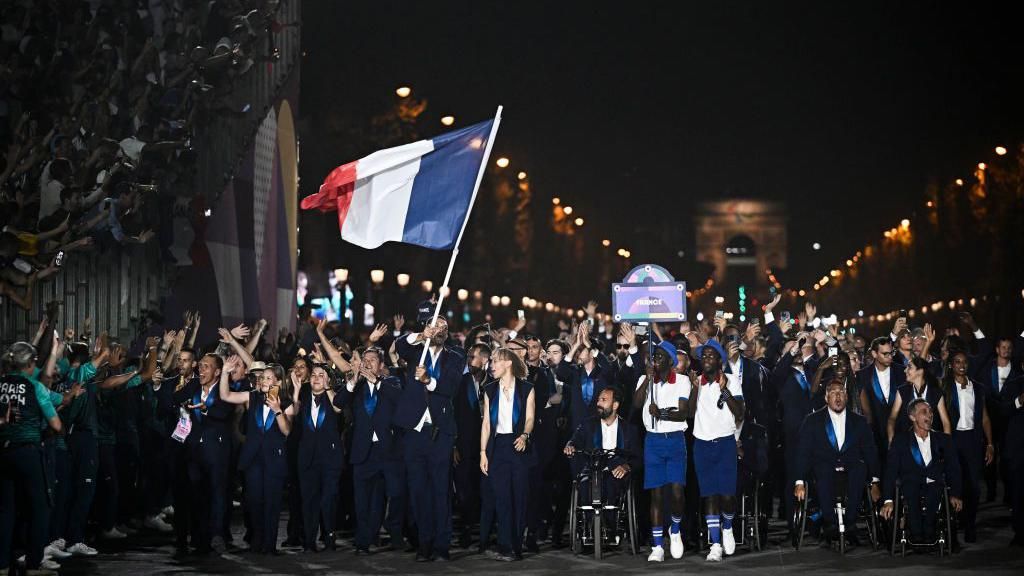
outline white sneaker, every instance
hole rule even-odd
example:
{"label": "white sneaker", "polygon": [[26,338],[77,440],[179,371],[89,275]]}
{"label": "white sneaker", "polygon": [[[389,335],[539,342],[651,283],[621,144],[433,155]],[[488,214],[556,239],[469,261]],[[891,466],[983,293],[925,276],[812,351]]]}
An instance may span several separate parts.
{"label": "white sneaker", "polygon": [[712,546],[706,558],[706,561],[711,562],[721,562],[723,557],[723,550],[721,544],[716,543],[712,545]]}
{"label": "white sneaker", "polygon": [[107,539],[123,539],[127,537],[127,535],[120,531],[115,527],[101,533],[101,537]]}
{"label": "white sneaker", "polygon": [[48,570],[55,571],[60,569],[61,565],[55,561],[51,559],[44,558],[41,562],[39,568],[44,570]]}
{"label": "white sneaker", "polygon": [[735,552],[736,544],[733,529],[723,529],[722,532],[723,546],[725,555],[733,555]]}
{"label": "white sneaker", "polygon": [[78,556],[95,556],[99,553],[97,550],[87,545],[83,542],[80,542],[68,548],[67,551],[73,555]]}
{"label": "white sneaker", "polygon": [[156,516],[147,517],[143,522],[143,527],[160,532],[167,533],[173,531],[173,527],[162,519],[160,515],[154,515]]}
{"label": "white sneaker", "polygon": [[52,544],[44,547],[44,557],[50,557],[54,558],[61,559],[67,558],[73,556],[70,553]]}
{"label": "white sneaker", "polygon": [[57,548],[63,551],[66,547],[66,541],[62,538],[58,538],[50,543],[49,545]]}
{"label": "white sneaker", "polygon": [[174,507],[169,505],[169,506],[165,507],[161,512],[164,516],[174,516],[175,512]]}
{"label": "white sneaker", "polygon": [[675,559],[683,558],[684,550],[684,546],[680,531],[679,533],[670,533],[670,548],[671,556]]}
{"label": "white sneaker", "polygon": [[648,558],[648,562],[663,562],[665,554],[662,546],[653,546],[650,554]]}

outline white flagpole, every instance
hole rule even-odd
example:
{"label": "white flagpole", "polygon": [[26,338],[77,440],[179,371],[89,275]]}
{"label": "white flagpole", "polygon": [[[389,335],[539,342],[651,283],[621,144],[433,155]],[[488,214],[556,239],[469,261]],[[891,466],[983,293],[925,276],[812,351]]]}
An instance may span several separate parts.
{"label": "white flagpole", "polygon": [[[479,168],[467,213],[458,234],[444,280],[439,291],[438,299],[433,316],[430,323],[431,328],[435,325],[448,289],[450,279],[459,250],[462,238],[470,217],[484,173],[488,164],[489,157],[499,126],[503,109],[500,104],[497,109],[493,124],[485,146],[484,154]],[[419,364],[420,366],[424,365],[430,344],[429,341],[425,341]]]}

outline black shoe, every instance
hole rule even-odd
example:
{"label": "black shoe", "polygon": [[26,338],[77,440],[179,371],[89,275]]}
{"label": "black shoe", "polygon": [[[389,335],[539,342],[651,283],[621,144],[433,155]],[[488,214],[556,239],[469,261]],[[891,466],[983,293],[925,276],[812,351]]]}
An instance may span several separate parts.
{"label": "black shoe", "polygon": [[305,547],[304,546],[303,551],[309,553],[318,553],[319,549],[315,545],[311,547]]}
{"label": "black shoe", "polygon": [[860,546],[861,543],[858,536],[852,532],[845,535],[847,546],[851,548],[855,547]]}
{"label": "black shoe", "polygon": [[497,561],[508,562],[512,562],[516,560],[514,556],[506,554],[500,553],[496,553],[492,558]]}
{"label": "black shoe", "polygon": [[422,553],[417,553],[415,559],[416,562],[428,562],[431,560],[429,556],[421,554]]}
{"label": "black shoe", "polygon": [[450,555],[447,553],[438,553],[433,556],[432,561],[435,562],[446,562],[450,561]]}
{"label": "black shoe", "polygon": [[471,535],[468,533],[463,533],[459,538],[459,546],[464,549],[471,547]]}
{"label": "black shoe", "polygon": [[290,538],[285,540],[282,544],[283,547],[301,547],[302,543],[300,539],[294,538]]}
{"label": "black shoe", "polygon": [[211,540],[210,548],[218,554],[223,554],[227,550],[227,546],[223,537],[219,536],[214,536]]}
{"label": "black shoe", "polygon": [[972,529],[969,529],[964,531],[964,541],[967,543],[976,543],[977,539],[976,530]]}
{"label": "black shoe", "polygon": [[367,556],[371,554],[370,550],[366,548],[356,548],[354,552],[356,556]]}
{"label": "black shoe", "polygon": [[536,538],[528,536],[526,540],[525,545],[526,551],[535,554],[539,553],[539,547]]}
{"label": "black shoe", "polygon": [[553,549],[561,549],[564,547],[561,536],[555,536],[551,538],[551,545]]}

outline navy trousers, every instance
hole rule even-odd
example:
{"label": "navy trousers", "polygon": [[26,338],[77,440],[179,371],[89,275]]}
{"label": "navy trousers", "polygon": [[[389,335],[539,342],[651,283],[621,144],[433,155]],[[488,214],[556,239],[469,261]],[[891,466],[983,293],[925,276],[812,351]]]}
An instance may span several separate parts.
{"label": "navy trousers", "polygon": [[228,437],[212,436],[210,441],[206,440],[191,448],[188,460],[188,475],[193,516],[193,545],[200,549],[208,549],[213,535],[222,535],[225,521],[225,501],[227,497],[228,467],[230,460],[230,445]]}
{"label": "navy trousers", "polygon": [[29,519],[26,558],[26,568],[31,569],[38,568],[42,559],[43,549],[46,544],[47,521],[50,511],[50,506],[47,500],[42,449],[38,444],[24,444],[0,450],[0,572],[5,572],[12,563],[12,544],[16,512],[20,509],[23,515]]}
{"label": "navy trousers", "polygon": [[401,463],[377,453],[377,449],[374,445],[367,460],[353,466],[353,486],[356,524],[355,545],[359,549],[367,549],[372,545],[378,544],[377,539],[381,526],[385,524],[393,545],[398,546],[402,539],[402,532],[406,507],[405,486]]}
{"label": "navy trousers", "polygon": [[[835,466],[831,463],[814,466],[816,492],[825,525],[834,527],[838,526],[836,516],[834,503],[838,488],[835,484],[836,478]],[[859,508],[865,491],[866,481],[866,465],[860,464],[846,467],[845,507],[844,524],[848,531],[852,531],[858,515]]]}
{"label": "navy trousers", "polygon": [[968,534],[974,533],[976,525],[976,517],[979,503],[983,469],[984,469],[984,435],[978,428],[966,431],[954,431],[952,435],[953,444],[958,456],[963,482],[963,508],[961,514],[962,521],[961,525]]}
{"label": "navy trousers", "polygon": [[513,445],[515,438],[513,434],[499,434],[494,437],[494,446],[488,472],[494,492],[495,506],[498,524],[498,539],[499,549],[502,554],[520,555],[522,551],[523,532],[526,526],[527,494],[529,487],[529,467],[524,453],[515,452]]}
{"label": "navy trousers", "polygon": [[408,482],[408,494],[412,502],[417,527],[419,554],[426,556],[437,554],[445,556],[449,553],[451,535],[451,501],[450,497],[451,459],[454,437],[440,432],[432,439],[432,427],[425,425],[421,432],[409,431],[403,436],[403,446]]}
{"label": "navy trousers", "polygon": [[283,488],[287,478],[286,466],[276,470],[274,466],[265,466],[261,459],[257,458],[244,470],[245,484],[245,499],[252,532],[251,549],[261,553],[273,553],[277,546],[280,516],[283,499]]}
{"label": "navy trousers", "polygon": [[299,468],[300,488],[305,545],[309,548],[315,547],[318,529],[322,524],[325,538],[329,546],[333,546],[333,540],[335,529],[339,483],[342,470],[339,462],[328,462],[321,460],[314,460],[313,464],[306,468]]}

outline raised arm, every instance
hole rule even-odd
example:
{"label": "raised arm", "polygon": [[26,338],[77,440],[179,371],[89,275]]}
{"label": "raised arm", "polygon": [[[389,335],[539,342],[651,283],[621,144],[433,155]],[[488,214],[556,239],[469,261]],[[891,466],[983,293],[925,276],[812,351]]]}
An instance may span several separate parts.
{"label": "raised arm", "polygon": [[237,356],[231,356],[225,362],[221,374],[219,385],[219,396],[221,400],[229,403],[238,405],[247,404],[250,394],[243,392],[230,391],[230,375],[234,370],[238,368],[241,361]]}
{"label": "raised arm", "polygon": [[324,322],[321,321],[316,323],[316,332],[324,352],[335,366],[344,373],[349,373],[352,369],[352,365],[342,357],[341,353],[333,345],[326,336],[324,332]]}

